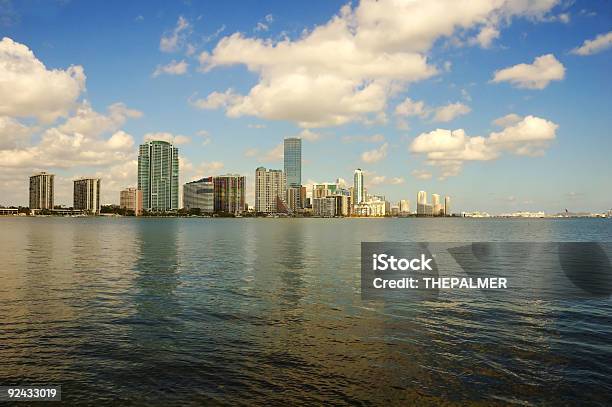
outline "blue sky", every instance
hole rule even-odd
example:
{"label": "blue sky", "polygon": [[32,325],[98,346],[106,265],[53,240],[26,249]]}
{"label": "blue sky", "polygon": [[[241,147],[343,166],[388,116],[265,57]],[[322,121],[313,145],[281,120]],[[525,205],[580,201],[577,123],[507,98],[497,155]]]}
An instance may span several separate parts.
{"label": "blue sky", "polygon": [[[351,179],[354,168],[364,168],[369,191],[386,195],[389,200],[409,199],[413,207],[418,190],[452,196],[454,210],[481,210],[495,213],[519,210],[605,210],[612,207],[611,121],[612,2],[538,0],[531,2],[475,1],[454,11],[449,6],[436,1],[404,5],[399,2],[314,2],[19,1],[0,1],[0,37],[7,37],[0,48],[0,85],[0,97],[0,142],[0,204],[27,204],[26,176],[43,169],[57,174],[58,202],[70,204],[73,177],[99,174],[103,179],[103,202],[118,202],[118,189],[135,184],[136,147],[146,136],[173,138],[181,151],[183,180],[226,172],[248,175],[250,203],[255,167],[283,168],[278,147],[284,137],[303,134],[303,183]],[[84,77],[68,72],[70,66],[81,66]]]}

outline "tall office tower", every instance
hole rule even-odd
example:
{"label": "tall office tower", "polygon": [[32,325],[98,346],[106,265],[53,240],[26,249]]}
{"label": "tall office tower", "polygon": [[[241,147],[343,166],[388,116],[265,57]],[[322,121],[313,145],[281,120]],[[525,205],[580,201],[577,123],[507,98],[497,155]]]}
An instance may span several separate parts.
{"label": "tall office tower", "polygon": [[[257,167],[255,177],[255,212],[272,213],[286,212],[287,208],[285,202],[287,194],[286,181],[285,175],[282,170],[267,169],[263,167]],[[299,191],[299,187],[295,187],[290,190]],[[299,200],[299,194],[296,193],[295,200]]]}
{"label": "tall office tower", "polygon": [[427,199],[427,195],[425,191],[419,191],[417,195],[417,215],[425,215],[426,213]]}
{"label": "tall office tower", "polygon": [[178,149],[171,144],[165,141],[150,141],[141,145],[140,144],[138,162],[138,189],[142,191],[143,197],[143,209],[150,211],[165,211],[178,209],[179,203],[179,164]]}
{"label": "tall office tower", "polygon": [[29,193],[29,209],[54,209],[54,175],[44,172],[43,172],[30,176]]}
{"label": "tall office tower", "polygon": [[73,205],[74,209],[84,210],[85,211],[92,214],[100,214],[100,190],[101,182],[100,178],[82,178],[80,179],[74,180],[73,199]]}
{"label": "tall office tower", "polygon": [[409,200],[400,200],[399,205],[399,210],[400,214],[405,215],[410,213],[410,204]]}
{"label": "tall office tower", "polygon": [[451,212],[451,198],[448,196],[446,196],[444,202],[444,215],[446,216],[450,216]]}
{"label": "tall office tower", "polygon": [[443,210],[440,201],[440,195],[438,194],[432,194],[432,205],[433,215],[436,216],[442,215],[441,211]]}
{"label": "tall office tower", "polygon": [[362,170],[358,168],[354,172],[354,177],[353,190],[354,198],[353,205],[357,205],[365,201],[365,196],[364,185],[363,174]]}
{"label": "tall office tower", "polygon": [[284,171],[286,176],[287,187],[301,187],[301,138],[284,138]]}
{"label": "tall office tower", "polygon": [[201,212],[208,213],[212,213],[214,210],[214,190],[213,177],[209,177],[183,184],[183,207],[188,210],[193,209],[200,209]]}
{"label": "tall office tower", "polygon": [[130,187],[120,191],[120,207],[129,211],[133,211],[135,216],[140,216],[142,213],[142,191],[141,191],[134,187]]}
{"label": "tall office tower", "polygon": [[234,174],[230,174],[213,177],[214,195],[214,211],[217,212],[239,214],[245,210],[245,178],[246,177]]}

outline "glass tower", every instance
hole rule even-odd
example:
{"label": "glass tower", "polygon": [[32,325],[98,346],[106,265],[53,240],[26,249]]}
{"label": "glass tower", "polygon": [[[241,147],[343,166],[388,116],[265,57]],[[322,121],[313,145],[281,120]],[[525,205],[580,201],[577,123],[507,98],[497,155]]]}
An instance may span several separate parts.
{"label": "glass tower", "polygon": [[286,175],[287,187],[292,188],[301,188],[301,138],[284,138],[284,171]]}
{"label": "glass tower", "polygon": [[362,170],[358,168],[354,172],[354,180],[353,184],[354,202],[353,204],[356,205],[361,203],[365,201],[365,196],[364,185],[363,174]]}
{"label": "glass tower", "polygon": [[140,145],[139,151],[138,168],[138,189],[142,190],[143,200],[143,209],[149,211],[165,211],[178,209],[179,203],[178,189],[179,183],[179,166],[178,149],[171,144],[165,141],[151,141],[144,144]]}

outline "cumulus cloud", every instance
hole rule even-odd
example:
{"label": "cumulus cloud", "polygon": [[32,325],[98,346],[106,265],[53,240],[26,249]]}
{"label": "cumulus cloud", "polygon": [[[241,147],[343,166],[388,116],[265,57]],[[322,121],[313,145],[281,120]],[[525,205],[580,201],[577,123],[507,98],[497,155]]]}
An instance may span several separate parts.
{"label": "cumulus cloud", "polygon": [[282,161],[284,156],[284,144],[280,143],[270,150],[263,155],[262,160],[266,162],[273,162]]}
{"label": "cumulus cloud", "polygon": [[242,98],[239,94],[238,96],[231,88],[223,92],[213,92],[209,94],[206,98],[199,98],[191,101],[192,105],[200,109],[207,110],[212,110],[224,107],[224,108],[230,106],[235,103]]}
{"label": "cumulus cloud", "polygon": [[4,116],[0,116],[0,150],[14,149],[26,143],[33,131],[33,129],[21,123],[13,118]]}
{"label": "cumulus cloud", "polygon": [[505,127],[513,125],[517,123],[522,120],[522,117],[517,114],[513,113],[504,116],[496,119],[491,123],[493,124],[500,127]]}
{"label": "cumulus cloud", "polygon": [[[478,30],[520,16],[534,19],[547,13],[555,4],[556,0],[544,0],[513,2],[474,1],[467,8],[462,2],[439,0],[404,2],[389,0],[363,0],[356,6],[344,5],[337,16],[294,39],[284,38],[279,40],[263,39],[236,33],[221,39],[211,53],[205,52],[200,55],[201,70],[206,71],[222,66],[243,65],[259,76],[258,82],[247,94],[225,99],[225,103],[217,104],[215,108],[224,108],[229,118],[250,115],[268,119],[293,121],[304,127],[319,127],[340,125],[352,121],[367,121],[385,112],[389,96],[404,89],[410,83],[420,81],[436,74],[440,70],[428,62],[427,53],[438,38],[451,37],[458,31]],[[482,35],[491,39],[491,34]]]}
{"label": "cumulus cloud", "polygon": [[179,16],[175,27],[171,30],[164,33],[161,38],[159,47],[162,52],[175,52],[179,50],[184,46],[187,36],[191,30],[191,24],[183,16]]}
{"label": "cumulus cloud", "polygon": [[389,184],[394,185],[399,185],[405,183],[405,179],[402,177],[394,177],[389,180]]}
{"label": "cumulus cloud", "polygon": [[457,117],[469,113],[471,110],[471,108],[463,103],[458,102],[456,103],[450,103],[444,106],[441,106],[435,109],[432,120],[435,122],[447,122],[451,121]]}
{"label": "cumulus cloud", "polygon": [[322,136],[318,133],[314,132],[309,129],[304,129],[299,133],[298,137],[310,142],[314,142],[320,140]]}
{"label": "cumulus cloud", "polygon": [[420,180],[427,180],[432,178],[432,173],[428,171],[415,169],[411,173],[411,175]]}
{"label": "cumulus cloud", "polygon": [[375,163],[385,158],[387,154],[388,147],[388,143],[385,142],[378,148],[372,150],[366,151],[361,154],[361,160],[366,163]]}
{"label": "cumulus cloud", "polygon": [[185,60],[177,61],[173,60],[166,65],[158,65],[152,75],[153,77],[157,77],[162,74],[175,75],[182,75],[187,73],[188,68],[188,64]]}
{"label": "cumulus cloud", "polygon": [[520,88],[535,89],[544,89],[552,81],[558,81],[563,79],[565,75],[565,67],[557,60],[553,54],[546,54],[536,58],[532,64],[527,64],[523,63],[499,70],[495,72],[492,81],[496,83],[503,82],[509,82]]}
{"label": "cumulus cloud", "polygon": [[[558,125],[550,121],[530,115],[512,123],[498,132],[492,132],[487,137],[479,136],[468,136],[463,129],[453,130],[437,129],[428,133],[423,133],[416,137],[410,145],[410,152],[425,155],[428,164],[440,168],[442,172],[441,178],[457,175],[460,171],[465,161],[487,161],[497,159],[504,151],[519,155],[535,156],[542,155],[551,142],[555,138]],[[509,120],[504,123],[511,123]]]}
{"label": "cumulus cloud", "polygon": [[191,142],[191,138],[187,136],[181,135],[177,135],[167,132],[155,132],[151,133],[144,134],[144,142],[157,140],[164,141],[177,145],[187,144],[187,143]]}
{"label": "cumulus cloud", "polygon": [[590,40],[585,40],[581,46],[573,49],[571,53],[578,55],[585,56],[595,54],[603,51],[611,47],[612,47],[612,31],[597,35],[594,39]]}
{"label": "cumulus cloud", "polygon": [[[396,116],[405,117],[417,116],[423,119],[430,117],[432,122],[447,122],[452,120],[459,116],[467,114],[471,111],[470,107],[460,102],[450,103],[446,105],[437,107],[429,107],[422,101],[415,101],[407,97],[403,102],[396,106],[395,112]],[[402,123],[407,126],[407,123],[401,122]]]}
{"label": "cumulus cloud", "polygon": [[82,66],[71,66],[64,70],[60,69],[47,69],[28,47],[5,36],[0,42],[0,116],[27,117],[33,117],[44,123],[51,123],[59,117],[66,117],[74,106],[81,93],[85,88],[86,77]]}

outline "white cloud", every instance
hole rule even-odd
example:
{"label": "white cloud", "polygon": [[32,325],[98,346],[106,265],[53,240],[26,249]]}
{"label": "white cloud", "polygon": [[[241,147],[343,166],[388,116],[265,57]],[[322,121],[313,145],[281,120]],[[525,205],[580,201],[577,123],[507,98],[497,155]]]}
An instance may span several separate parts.
{"label": "white cloud", "polygon": [[183,16],[179,16],[175,28],[172,30],[164,33],[161,38],[159,47],[162,52],[175,52],[181,49],[184,45],[187,36],[191,30],[191,25]]}
{"label": "white cloud", "polygon": [[155,132],[151,133],[144,134],[144,142],[156,140],[166,141],[175,145],[179,145],[186,144],[191,142],[191,138],[187,136],[181,135],[177,135],[167,132]]}
{"label": "white cloud", "polygon": [[[499,131],[490,133],[488,137],[476,136],[468,136],[463,129],[453,130],[438,129],[428,133],[423,133],[416,137],[410,145],[410,152],[425,155],[428,164],[440,168],[442,172],[441,179],[459,174],[464,161],[487,161],[496,159],[505,151],[520,155],[535,156],[542,155],[551,142],[555,138],[558,125],[550,121],[530,115],[522,118],[517,122],[514,116],[511,124]],[[507,120],[502,123],[511,123]]]}
{"label": "white cloud", "polygon": [[187,73],[188,68],[188,64],[185,60],[177,61],[173,60],[166,65],[158,65],[152,75],[154,78],[162,74],[175,75],[182,75]]}
{"label": "white cloud", "polygon": [[81,93],[85,88],[86,77],[81,66],[71,66],[65,70],[59,69],[48,70],[42,62],[37,59],[32,51],[26,46],[6,37],[0,41],[0,116],[27,117],[33,117],[45,123],[51,123],[59,117],[66,117],[74,106]]}
{"label": "white cloud", "polygon": [[368,151],[362,153],[361,158],[363,162],[368,163],[374,163],[379,161],[385,158],[387,154],[388,147],[388,143],[384,142],[379,148]]}
{"label": "white cloud", "polygon": [[405,179],[402,177],[394,177],[390,179],[389,182],[392,185],[399,185],[405,183]]}
{"label": "white cloud", "polygon": [[428,115],[429,113],[423,101],[414,101],[410,98],[406,98],[403,102],[396,106],[395,110],[395,114],[401,116],[417,116],[424,117]]}
{"label": "white cloud", "polygon": [[314,132],[309,129],[303,129],[298,136],[299,137],[310,142],[314,142],[317,141],[322,138],[321,134],[317,133]]}
{"label": "white cloud", "polygon": [[243,98],[235,93],[231,88],[222,93],[220,92],[213,92],[209,94],[206,98],[201,98],[191,101],[192,105],[198,108],[206,110],[211,110],[229,106]]}
{"label": "white cloud", "polygon": [[254,157],[258,155],[259,153],[259,149],[255,148],[249,148],[251,149],[247,149],[244,153],[244,156],[247,157]]}
{"label": "white cloud", "polygon": [[102,134],[116,131],[122,127],[128,118],[138,118],[142,117],[142,112],[133,109],[129,109],[124,103],[116,103],[109,106],[107,115],[95,112],[88,101],[83,101],[78,107],[72,116],[66,120],[63,124],[58,126],[59,131],[65,133],[78,133],[92,137],[96,137]]}
{"label": "white cloud", "polygon": [[451,121],[457,117],[468,113],[472,110],[470,107],[460,102],[450,103],[447,105],[438,107],[434,111],[432,120],[435,122],[447,122]]}
{"label": "white cloud", "polygon": [[201,54],[202,70],[241,64],[259,76],[258,83],[246,94],[218,105],[230,117],[249,115],[268,119],[293,121],[304,127],[319,127],[339,125],[352,121],[364,121],[385,111],[389,95],[404,89],[410,83],[426,79],[437,73],[438,69],[427,61],[427,53],[438,38],[453,36],[458,31],[479,30],[498,21],[510,21],[515,15],[535,19],[547,13],[557,0],[544,0],[512,2],[472,1],[467,8],[463,2],[438,0],[403,2],[391,0],[363,0],[356,6],[346,5],[328,22],[304,33],[300,38],[293,40],[286,37],[280,40],[255,38],[236,33],[221,39],[212,52]]}
{"label": "white cloud", "polygon": [[612,31],[597,35],[594,39],[590,40],[585,40],[581,46],[576,48],[570,52],[577,55],[585,56],[595,54],[603,51],[611,47],[612,47]]}
{"label": "white cloud", "polygon": [[521,121],[522,117],[517,114],[513,113],[504,116],[496,119],[491,123],[493,124],[500,127],[507,127],[515,124]]}
{"label": "white cloud", "polygon": [[384,176],[372,176],[374,177],[370,177],[366,178],[366,183],[367,181],[368,186],[373,185],[378,185],[382,184],[386,181],[386,177]]}
{"label": "white cloud", "polygon": [[262,160],[265,162],[273,162],[282,161],[284,156],[284,144],[280,143],[272,149],[267,152],[263,155]]}
{"label": "white cloud", "polygon": [[26,126],[11,117],[4,116],[0,116],[0,150],[14,149],[27,143],[29,137],[32,133],[33,129]]}
{"label": "white cloud", "polygon": [[492,25],[484,25],[476,36],[470,40],[470,44],[477,44],[483,48],[489,48],[492,44],[495,39],[499,38],[500,32],[496,26]]}
{"label": "white cloud", "polygon": [[432,178],[432,173],[425,170],[420,170],[416,169],[411,172],[411,174],[416,178],[422,180],[427,180]]}
{"label": "white cloud", "polygon": [[552,80],[562,80],[565,75],[565,67],[557,60],[553,54],[546,54],[536,58],[532,64],[526,64],[524,63],[496,71],[492,81],[497,83],[507,81],[520,88],[535,89],[544,89]]}

